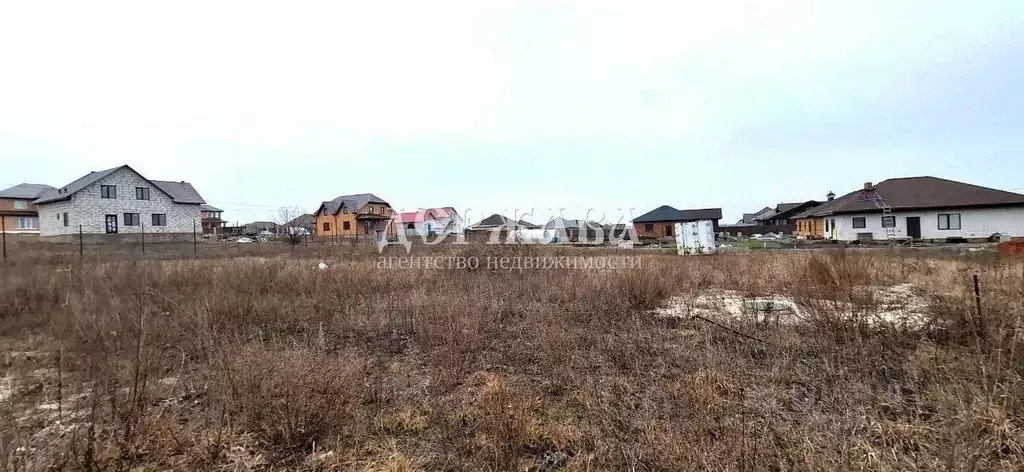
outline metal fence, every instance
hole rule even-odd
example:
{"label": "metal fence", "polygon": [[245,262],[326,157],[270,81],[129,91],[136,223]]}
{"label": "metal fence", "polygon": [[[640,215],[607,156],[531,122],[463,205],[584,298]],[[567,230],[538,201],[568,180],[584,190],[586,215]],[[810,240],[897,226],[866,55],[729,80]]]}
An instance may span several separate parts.
{"label": "metal fence", "polygon": [[152,233],[144,225],[132,226],[133,233],[121,232],[115,234],[89,233],[80,225],[75,233],[42,238],[36,234],[10,234],[0,228],[0,251],[2,263],[53,262],[71,262],[81,260],[125,260],[210,258],[289,253],[327,256],[336,252],[341,246],[372,248],[375,241],[372,235],[347,236],[285,235],[267,237],[233,237],[203,235],[197,222],[192,233]]}

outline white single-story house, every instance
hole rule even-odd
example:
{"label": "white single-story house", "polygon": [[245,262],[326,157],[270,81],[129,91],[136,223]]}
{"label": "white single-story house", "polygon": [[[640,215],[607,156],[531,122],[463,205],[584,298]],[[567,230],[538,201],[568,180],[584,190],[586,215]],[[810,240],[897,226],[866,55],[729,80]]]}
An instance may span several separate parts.
{"label": "white single-story house", "polygon": [[33,202],[38,207],[40,237],[74,236],[80,233],[91,235],[129,234],[164,235],[187,235],[191,237],[194,231],[201,232],[201,220],[200,207],[205,202],[191,184],[183,181],[178,182],[151,180],[143,176],[128,165],[124,165],[114,168],[92,172],[62,187],[47,191]]}
{"label": "white single-story house", "polygon": [[[874,185],[869,182],[862,188],[800,214],[796,218],[822,218],[822,238],[845,241],[870,239],[883,240],[890,238],[938,240],[955,239],[991,239],[1024,236],[1024,195],[935,177],[926,176],[889,179]],[[888,217],[883,207],[888,207]]]}

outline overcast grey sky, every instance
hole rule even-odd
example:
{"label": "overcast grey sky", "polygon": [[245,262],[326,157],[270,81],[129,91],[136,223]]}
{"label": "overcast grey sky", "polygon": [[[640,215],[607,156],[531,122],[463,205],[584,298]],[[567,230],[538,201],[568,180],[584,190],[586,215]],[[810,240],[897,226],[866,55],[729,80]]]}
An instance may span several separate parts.
{"label": "overcast grey sky", "polygon": [[895,176],[932,175],[1010,190],[1024,190],[1024,1],[663,1],[404,2],[0,1],[0,186],[31,182],[61,186],[87,172],[127,163],[153,179],[188,180],[232,222],[272,218],[282,204],[314,210],[319,202],[347,193],[374,192],[398,209],[453,205],[477,221],[482,213],[533,209],[539,221],[561,208],[572,218],[591,208],[616,220],[624,208],[638,215],[664,203],[680,208],[723,207],[727,220],[776,202],[815,199]]}

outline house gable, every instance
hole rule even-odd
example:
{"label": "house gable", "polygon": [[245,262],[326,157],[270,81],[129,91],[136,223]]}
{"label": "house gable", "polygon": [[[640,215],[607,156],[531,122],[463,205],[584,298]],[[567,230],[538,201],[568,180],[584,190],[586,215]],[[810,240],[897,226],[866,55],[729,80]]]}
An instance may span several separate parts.
{"label": "house gable", "polygon": [[[201,228],[200,204],[176,203],[174,197],[128,166],[122,166],[97,176],[91,175],[87,183],[80,180],[72,187],[38,206],[40,218],[40,233],[43,237],[78,233],[80,228],[83,233],[107,233],[105,221],[108,217],[117,221],[116,230],[117,234],[142,233],[188,233]],[[136,187],[148,188],[147,198],[139,199],[136,193]],[[115,191],[105,197],[101,188],[105,185],[113,185]],[[127,215],[134,216],[134,221],[129,221]]]}

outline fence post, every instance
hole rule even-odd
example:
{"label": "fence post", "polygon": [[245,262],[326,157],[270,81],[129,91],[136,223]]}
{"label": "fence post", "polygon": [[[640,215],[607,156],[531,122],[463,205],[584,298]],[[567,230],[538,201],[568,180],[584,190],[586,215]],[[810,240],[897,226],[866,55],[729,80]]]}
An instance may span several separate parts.
{"label": "fence post", "polygon": [[84,238],[82,225],[80,223],[79,228],[79,247],[80,259],[82,259],[84,254],[83,240]]}
{"label": "fence post", "polygon": [[979,277],[977,273],[973,273],[973,290],[975,298],[976,309],[976,313],[978,320],[979,325],[982,321],[982,303],[980,291]]}
{"label": "fence post", "polygon": [[193,243],[194,253],[195,257],[198,257],[197,234],[196,236],[196,221],[194,218],[193,223]]}
{"label": "fence post", "polygon": [[6,261],[7,259],[6,234],[5,219],[6,217],[0,216],[0,237],[2,237],[2,248],[3,260]]}

